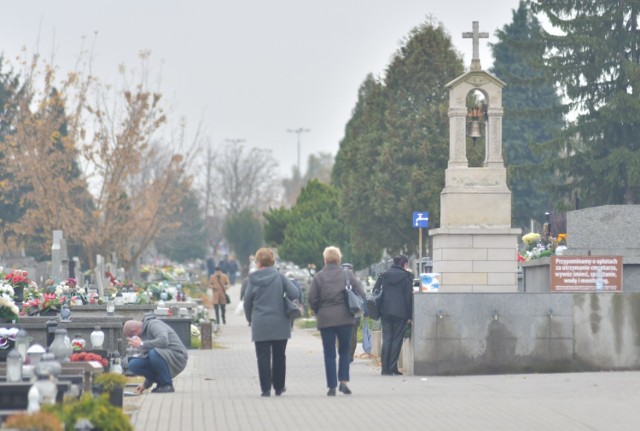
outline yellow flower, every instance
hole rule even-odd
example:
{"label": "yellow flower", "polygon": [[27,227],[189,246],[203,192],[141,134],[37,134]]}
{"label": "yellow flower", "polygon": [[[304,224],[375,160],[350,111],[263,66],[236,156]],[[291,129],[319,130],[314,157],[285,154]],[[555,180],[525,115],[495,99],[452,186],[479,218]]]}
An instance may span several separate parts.
{"label": "yellow flower", "polygon": [[527,234],[522,237],[522,241],[526,244],[530,246],[536,244],[540,239],[540,234],[531,232]]}

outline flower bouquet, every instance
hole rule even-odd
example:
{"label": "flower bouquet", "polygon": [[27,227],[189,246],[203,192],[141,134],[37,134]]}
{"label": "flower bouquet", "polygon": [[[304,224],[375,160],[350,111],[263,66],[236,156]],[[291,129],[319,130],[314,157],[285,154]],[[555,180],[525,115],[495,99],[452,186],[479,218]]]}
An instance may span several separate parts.
{"label": "flower bouquet", "polygon": [[22,304],[22,314],[28,315],[30,316],[46,314],[55,313],[59,312],[62,306],[66,301],[66,296],[58,296],[54,293],[48,293],[44,292],[39,294],[34,298],[26,299]]}
{"label": "flower bouquet", "polygon": [[67,299],[71,306],[76,305],[81,305],[89,303],[86,292],[84,288],[78,286],[76,278],[68,278],[67,280],[63,281],[56,286],[54,292],[57,296],[61,297],[63,296]]}
{"label": "flower bouquet", "polygon": [[563,233],[559,234],[557,238],[542,234],[531,232],[522,237],[523,244],[525,249],[518,254],[518,262],[547,257],[556,254],[556,250],[559,246],[566,249],[566,241],[567,235]]}
{"label": "flower bouquet", "polygon": [[89,352],[78,352],[76,353],[72,353],[70,357],[70,361],[75,362],[90,361],[94,361],[99,362],[105,369],[108,365],[108,360],[97,354]]}
{"label": "flower bouquet", "polygon": [[11,298],[2,295],[0,298],[0,320],[3,322],[16,322],[18,319],[20,311],[19,309]]}
{"label": "flower bouquet", "polygon": [[25,289],[31,286],[31,281],[28,277],[27,271],[19,270],[15,270],[5,276],[5,280],[9,283],[15,288],[20,288]]}
{"label": "flower bouquet", "polygon": [[21,302],[23,299],[23,291],[29,288],[36,288],[37,286],[34,282],[29,279],[27,271],[19,270],[15,270],[5,275],[4,280],[4,284],[8,284],[13,288],[14,292],[12,296],[15,300]]}

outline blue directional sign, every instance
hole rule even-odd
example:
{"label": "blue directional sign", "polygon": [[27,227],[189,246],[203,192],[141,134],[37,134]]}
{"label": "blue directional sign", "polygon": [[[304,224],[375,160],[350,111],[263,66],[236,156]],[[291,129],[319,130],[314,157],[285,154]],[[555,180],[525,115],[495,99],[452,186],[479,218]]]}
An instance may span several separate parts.
{"label": "blue directional sign", "polygon": [[428,228],[429,224],[429,213],[425,211],[416,211],[418,212],[413,212],[413,221],[412,226],[415,228]]}

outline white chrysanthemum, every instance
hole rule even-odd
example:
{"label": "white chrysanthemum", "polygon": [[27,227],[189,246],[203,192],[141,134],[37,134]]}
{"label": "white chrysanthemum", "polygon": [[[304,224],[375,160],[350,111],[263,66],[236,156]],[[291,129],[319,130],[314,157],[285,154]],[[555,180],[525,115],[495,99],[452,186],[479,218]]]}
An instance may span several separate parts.
{"label": "white chrysanthemum", "polygon": [[14,296],[15,292],[13,288],[10,284],[3,282],[1,283],[0,284],[0,294],[5,295],[12,297]]}
{"label": "white chrysanthemum", "polygon": [[200,338],[201,335],[200,330],[197,326],[192,324],[190,327],[191,336],[194,337]]}

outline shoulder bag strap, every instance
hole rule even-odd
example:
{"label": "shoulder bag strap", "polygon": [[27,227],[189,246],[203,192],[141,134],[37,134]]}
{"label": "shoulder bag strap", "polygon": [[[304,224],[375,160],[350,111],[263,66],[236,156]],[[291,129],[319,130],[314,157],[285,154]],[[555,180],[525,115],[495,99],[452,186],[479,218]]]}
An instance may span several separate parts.
{"label": "shoulder bag strap", "polygon": [[345,283],[345,289],[347,290],[351,290],[352,288],[349,278],[348,273],[346,268],[344,269]]}

